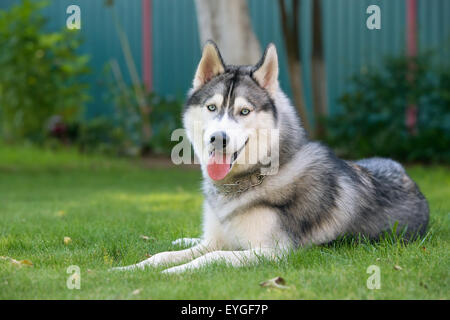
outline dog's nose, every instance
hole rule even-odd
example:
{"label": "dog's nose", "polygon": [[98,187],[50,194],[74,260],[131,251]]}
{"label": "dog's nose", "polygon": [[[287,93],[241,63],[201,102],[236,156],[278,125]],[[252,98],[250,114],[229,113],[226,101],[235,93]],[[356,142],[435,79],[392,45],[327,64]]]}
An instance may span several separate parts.
{"label": "dog's nose", "polygon": [[227,134],[223,131],[217,131],[212,134],[210,138],[210,143],[217,149],[224,149],[228,143],[229,142],[229,138]]}

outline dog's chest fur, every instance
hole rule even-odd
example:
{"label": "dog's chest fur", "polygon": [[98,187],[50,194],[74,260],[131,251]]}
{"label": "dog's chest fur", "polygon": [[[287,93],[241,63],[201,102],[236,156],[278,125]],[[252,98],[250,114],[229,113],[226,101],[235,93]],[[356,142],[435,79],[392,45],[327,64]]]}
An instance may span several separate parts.
{"label": "dog's chest fur", "polygon": [[250,206],[252,200],[251,195],[246,198],[236,199],[232,201],[224,201],[224,198],[217,198],[215,204],[208,201],[205,202],[204,218],[204,234],[207,239],[215,239],[218,246],[222,246],[230,250],[247,249],[254,248],[279,246],[280,247],[289,247],[291,243],[287,234],[282,230],[278,214],[269,208],[262,206]]}

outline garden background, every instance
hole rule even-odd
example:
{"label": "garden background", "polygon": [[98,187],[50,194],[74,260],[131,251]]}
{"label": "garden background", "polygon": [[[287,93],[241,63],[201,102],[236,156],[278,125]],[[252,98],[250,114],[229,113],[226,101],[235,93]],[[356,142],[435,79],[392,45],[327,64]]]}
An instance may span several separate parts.
{"label": "garden background", "polygon": [[[373,156],[386,156],[402,162],[430,201],[431,213],[430,230],[426,237],[408,245],[394,239],[373,243],[341,242],[295,253],[282,265],[266,264],[235,271],[220,265],[207,269],[206,276],[188,275],[171,278],[152,271],[132,274],[114,274],[104,272],[111,266],[134,263],[155,252],[175,249],[170,241],[178,237],[201,236],[201,211],[200,174],[197,167],[172,165],[170,133],[180,126],[182,105],[200,57],[204,29],[198,17],[208,11],[203,0],[55,0],[51,1],[1,0],[0,5],[0,257],[0,298],[380,298],[449,298],[449,280],[450,147],[450,1],[440,0],[302,0],[210,1],[218,7],[210,12],[227,22],[226,10],[220,9],[225,3],[239,12],[250,24],[241,26],[242,32],[253,35],[260,52],[270,41],[276,44],[280,60],[280,83],[309,125],[310,136],[331,145],[338,155],[350,159]],[[378,263],[383,273],[383,289],[372,291],[366,288],[366,267]],[[77,264],[82,270],[82,290],[68,290],[66,267]],[[292,288],[288,290],[264,290],[258,282],[281,275]],[[74,4],[81,8],[81,29],[67,30],[68,7]],[[369,29],[367,8],[374,4],[380,7],[381,29]],[[248,49],[226,47],[235,35],[225,31],[218,35],[216,40],[225,52]]]}

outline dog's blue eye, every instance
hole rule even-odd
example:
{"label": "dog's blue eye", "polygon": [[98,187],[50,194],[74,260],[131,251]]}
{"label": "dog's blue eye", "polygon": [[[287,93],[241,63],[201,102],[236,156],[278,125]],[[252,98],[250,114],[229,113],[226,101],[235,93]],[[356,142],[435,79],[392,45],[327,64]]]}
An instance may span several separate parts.
{"label": "dog's blue eye", "polygon": [[240,114],[246,116],[244,115],[248,115],[250,112],[251,111],[247,108],[245,108],[241,110]]}
{"label": "dog's blue eye", "polygon": [[214,111],[216,110],[216,106],[212,104],[213,105],[208,105],[207,108],[208,110],[213,112]]}

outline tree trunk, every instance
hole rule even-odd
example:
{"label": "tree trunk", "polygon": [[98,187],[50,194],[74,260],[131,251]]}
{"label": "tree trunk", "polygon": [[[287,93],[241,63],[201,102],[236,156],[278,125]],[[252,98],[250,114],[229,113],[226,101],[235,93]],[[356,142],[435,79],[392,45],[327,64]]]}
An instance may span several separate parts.
{"label": "tree trunk", "polygon": [[312,78],[313,100],[313,105],[315,120],[315,138],[323,138],[326,134],[326,129],[322,120],[327,115],[328,111],[326,99],[326,73],[324,60],[323,47],[322,32],[321,0],[313,0],[313,39],[312,58],[311,62],[312,66]]}
{"label": "tree trunk", "polygon": [[279,4],[283,34],[287,54],[288,70],[291,87],[292,90],[294,103],[297,109],[306,133],[311,134],[311,125],[307,114],[307,110],[303,92],[302,70],[300,48],[298,17],[300,4],[299,0],[293,0],[292,17],[288,17],[288,12],[284,0],[279,0]]}
{"label": "tree trunk", "polygon": [[261,48],[251,26],[247,3],[245,0],[195,0],[201,45],[202,47],[207,40],[211,39],[218,45],[224,60],[228,64],[238,64],[251,65],[257,63],[261,56]]}

